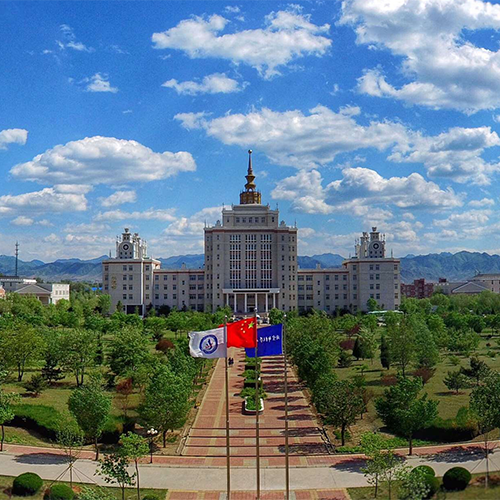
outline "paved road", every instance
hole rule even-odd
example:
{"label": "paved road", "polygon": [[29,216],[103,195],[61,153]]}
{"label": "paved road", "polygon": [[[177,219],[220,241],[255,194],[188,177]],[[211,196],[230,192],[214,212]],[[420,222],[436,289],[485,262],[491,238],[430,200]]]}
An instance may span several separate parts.
{"label": "paved road", "polygon": [[[226,483],[226,468],[172,467],[144,464],[141,467],[141,483],[143,487],[206,491],[224,490]],[[291,488],[299,490],[322,488],[341,488],[363,486],[367,484],[361,470],[363,460],[344,458],[334,466],[318,467],[296,467],[291,469]],[[18,455],[3,452],[0,456],[0,475],[14,476],[27,471],[35,472],[47,480],[61,479],[68,480],[69,476],[65,471],[66,465],[64,457],[49,452]],[[457,449],[427,457],[410,457],[407,462],[413,466],[424,464],[431,465],[439,476],[452,466],[460,465],[473,472],[480,473],[486,471],[484,455],[476,450]],[[86,459],[79,459],[75,465],[75,480],[80,482],[104,484],[100,477],[95,475],[96,463]],[[262,490],[284,490],[284,470],[280,468],[267,468],[261,471]],[[255,470],[251,468],[236,468],[232,470],[233,490],[252,490],[255,486]],[[490,453],[490,471],[500,471],[500,450]]]}

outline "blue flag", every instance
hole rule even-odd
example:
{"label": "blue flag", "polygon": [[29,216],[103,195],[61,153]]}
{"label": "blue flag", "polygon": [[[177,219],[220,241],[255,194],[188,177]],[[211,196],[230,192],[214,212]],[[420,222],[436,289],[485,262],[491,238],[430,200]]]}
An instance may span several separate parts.
{"label": "blue flag", "polygon": [[[259,328],[257,331],[258,337],[258,344],[257,353],[258,357],[263,357],[281,355],[283,352],[283,324],[279,324],[263,328]],[[247,357],[255,357],[255,348],[247,348],[245,349]]]}

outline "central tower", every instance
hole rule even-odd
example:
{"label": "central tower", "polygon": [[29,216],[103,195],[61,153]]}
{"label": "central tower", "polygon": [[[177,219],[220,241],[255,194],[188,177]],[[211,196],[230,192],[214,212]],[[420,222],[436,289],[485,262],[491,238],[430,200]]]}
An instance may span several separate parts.
{"label": "central tower", "polygon": [[255,177],[252,166],[252,150],[248,150],[249,158],[248,167],[248,171],[246,176],[247,182],[245,185],[245,190],[240,193],[240,205],[257,204],[261,205],[261,193],[256,190]]}
{"label": "central tower", "polygon": [[245,187],[240,193],[240,203],[229,208],[223,208],[221,217],[214,226],[205,227],[205,303],[213,312],[219,307],[228,306],[237,314],[251,314],[256,310],[265,315],[271,308],[276,307],[284,311],[296,310],[297,304],[296,286],[297,266],[297,228],[288,226],[285,222],[279,220],[279,211],[261,203],[261,193],[257,191],[252,164],[252,151],[249,150],[248,168]]}

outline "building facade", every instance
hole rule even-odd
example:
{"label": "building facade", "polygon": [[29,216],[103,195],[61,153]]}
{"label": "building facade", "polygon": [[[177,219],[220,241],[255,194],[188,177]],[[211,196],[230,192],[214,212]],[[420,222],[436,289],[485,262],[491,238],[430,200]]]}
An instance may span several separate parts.
{"label": "building facade", "polygon": [[[3,296],[5,297],[5,292],[15,293],[28,296],[29,295],[34,296],[45,305],[52,304],[56,304],[59,300],[64,299],[69,301],[70,297],[70,284],[52,283],[37,283],[36,279],[30,278],[25,278],[17,276],[2,276],[0,279],[0,288],[3,292]],[[0,296],[2,296],[2,292],[0,290]]]}
{"label": "building facade", "polygon": [[297,260],[298,229],[279,219],[279,211],[261,203],[261,194],[256,187],[250,150],[245,188],[240,194],[239,204],[221,210],[221,217],[215,224],[204,228],[204,269],[161,269],[159,261],[148,256],[146,244],[137,233],[132,235],[127,228],[116,244],[116,257],[103,261],[103,291],[111,296],[112,310],[120,302],[126,312],[138,311],[143,314],[150,307],[160,308],[164,306],[203,311],[213,311],[220,307],[228,306],[237,314],[266,313],[274,307],[284,311],[318,309],[332,313],[339,309],[354,312],[367,310],[367,300],[373,298],[383,309],[398,309],[400,302],[399,259],[385,258],[385,239],[374,227],[369,235],[365,232],[355,246],[356,256],[345,261],[340,269],[300,269]]}
{"label": "building facade", "polygon": [[424,278],[419,278],[421,279],[417,279],[412,283],[407,284],[401,283],[401,295],[407,298],[419,298],[417,299],[429,298],[433,295],[434,291],[434,283],[430,282],[426,282]]}

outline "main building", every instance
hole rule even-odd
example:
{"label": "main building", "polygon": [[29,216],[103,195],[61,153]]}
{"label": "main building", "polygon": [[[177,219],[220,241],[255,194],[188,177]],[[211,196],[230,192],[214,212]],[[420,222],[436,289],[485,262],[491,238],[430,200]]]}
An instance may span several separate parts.
{"label": "main building", "polygon": [[144,312],[151,307],[167,306],[171,308],[215,311],[218,307],[229,306],[236,314],[247,314],[256,310],[263,314],[275,307],[284,311],[318,309],[331,313],[341,309],[355,313],[367,309],[367,302],[371,297],[384,309],[398,309],[400,302],[400,260],[385,257],[385,239],[374,226],[371,233],[364,233],[355,246],[355,256],[344,261],[341,268],[323,269],[300,269],[297,260],[297,247],[298,229],[279,220],[279,211],[261,203],[261,194],[256,187],[250,150],[245,188],[240,194],[240,204],[222,209],[221,218],[215,224],[204,229],[205,262],[203,269],[162,269],[159,261],[148,256],[146,243],[136,234],[131,234],[127,228],[117,243],[116,257],[103,261],[103,291],[111,296],[113,310],[120,301],[126,312]]}

